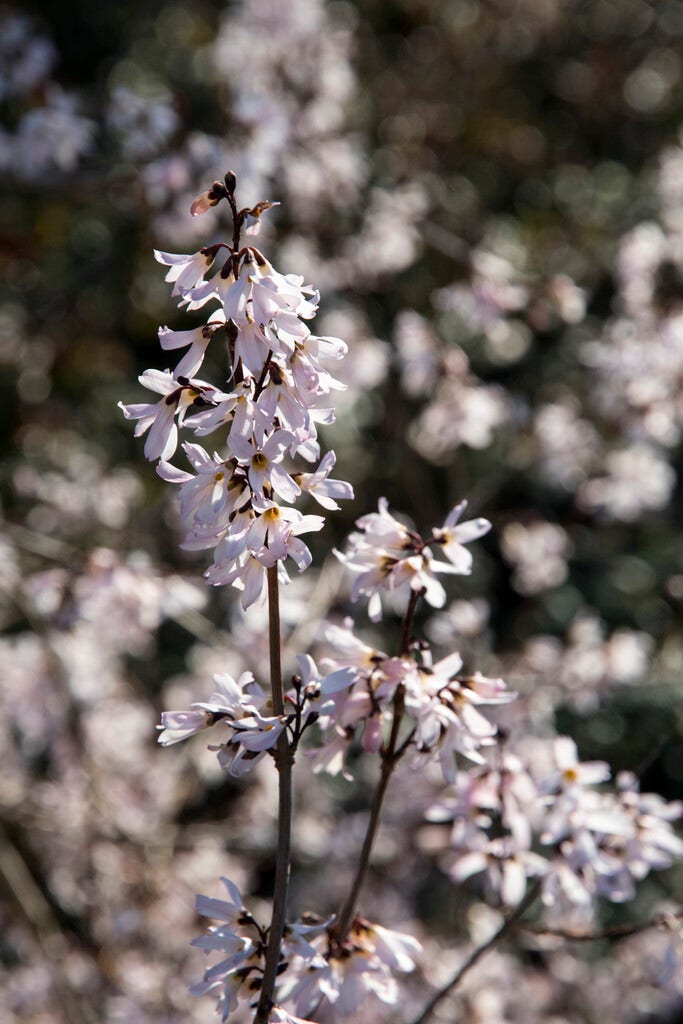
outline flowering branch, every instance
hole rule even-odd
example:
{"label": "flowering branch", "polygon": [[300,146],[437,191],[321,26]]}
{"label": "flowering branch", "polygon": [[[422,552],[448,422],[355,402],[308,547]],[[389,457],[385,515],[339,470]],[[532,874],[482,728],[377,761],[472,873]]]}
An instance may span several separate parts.
{"label": "flowering branch", "polygon": [[[299,669],[286,693],[283,685],[278,584],[289,581],[285,564],[290,557],[302,573],[312,558],[300,535],[323,528],[323,516],[303,515],[294,505],[303,491],[328,510],[354,495],[349,483],[329,477],[336,461],[333,450],[321,457],[316,424],[334,422],[331,393],[344,386],[327,371],[324,361],[342,358],[347,348],[340,339],[314,336],[306,324],[316,315],[318,294],[299,277],[278,274],[258,249],[240,237],[255,234],[269,202],[238,210],[233,172],[193,202],[195,216],[226,199],[232,213],[232,243],[216,242],[191,255],[157,254],[180,305],[191,311],[216,303],[204,326],[182,331],[159,328],[163,351],[186,350],[174,370],[147,370],[139,380],[158,396],[154,402],[122,406],[162,478],[178,486],[188,550],[213,549],[213,562],[205,574],[209,584],[235,586],[245,610],[268,593],[270,695],[247,670],[236,680],[226,673],[214,676],[215,692],[185,710],[163,712],[158,742],[168,746],[210,727],[223,736],[215,747],[221,767],[241,776],[269,754],[278,772],[277,854],[270,925],[257,923],[233,882],[223,878],[229,900],[197,896],[197,912],[220,922],[193,942],[208,954],[222,954],[191,991],[216,995],[223,1022],[237,1008],[256,1010],[254,1024],[302,1024],[293,1013],[352,1015],[369,996],[393,1005],[399,992],[394,974],[414,970],[418,940],[357,917],[357,903],[367,876],[389,782],[398,762],[410,751],[413,769],[438,760],[448,789],[429,812],[435,821],[452,822],[450,875],[456,883],[485,870],[504,905],[514,908],[489,940],[474,950],[451,981],[434,995],[415,1024],[423,1024],[477,961],[520,920],[542,890],[546,906],[589,905],[596,896],[629,899],[636,881],[683,853],[683,842],[672,833],[671,822],[683,813],[683,805],[640,793],[635,779],[622,772],[616,795],[594,790],[610,777],[604,762],[581,763],[572,740],[559,736],[552,745],[552,768],[547,778],[534,779],[520,757],[506,747],[492,760],[485,753],[499,743],[502,734],[481,709],[515,700],[503,679],[463,672],[463,660],[457,651],[435,661],[429,644],[412,638],[413,621],[419,600],[440,609],[448,599],[439,575],[469,575],[473,559],[467,546],[488,532],[491,523],[482,518],[460,522],[466,503],[457,504],[426,540],[392,515],[384,498],[375,512],[361,516],[344,552],[334,553],[357,576],[350,598],[367,597],[370,619],[381,619],[383,593],[407,595],[398,654],[392,657],[365,644],[346,626],[327,625],[326,638],[336,650],[321,673],[310,655],[297,655]],[[357,734],[364,752],[378,756],[380,769],[354,879],[336,921],[308,913],[287,921],[292,815],[292,768],[302,734],[317,721],[323,741],[312,753],[314,770],[349,776],[344,761]],[[217,335],[229,362],[217,385],[195,377]],[[171,464],[183,429],[201,438],[221,432],[212,454],[195,441],[181,443],[193,473]],[[532,849],[534,825],[540,825],[539,842],[551,849],[546,859]],[[309,472],[300,471],[297,459],[318,464]],[[647,926],[635,925],[612,934],[630,934]],[[565,938],[609,937],[605,932]]]}
{"label": "flowering branch", "polygon": [[451,980],[434,994],[420,1015],[411,1024],[426,1024],[436,1008],[460,983],[465,976],[477,962],[497,944],[517,923],[526,911],[537,899],[541,890],[541,884],[538,879],[530,888],[525,896],[517,906],[507,915],[502,923],[489,939],[475,949],[461,966]]}

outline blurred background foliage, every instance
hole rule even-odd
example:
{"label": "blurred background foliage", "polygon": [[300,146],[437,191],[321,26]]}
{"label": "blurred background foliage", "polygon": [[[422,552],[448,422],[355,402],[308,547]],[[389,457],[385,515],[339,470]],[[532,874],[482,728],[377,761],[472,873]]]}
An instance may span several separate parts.
{"label": "blurred background foliage", "polygon": [[[683,4],[675,0],[407,0],[118,3],[27,3],[0,7],[0,389],[2,542],[0,609],[4,630],[0,873],[6,885],[0,958],[7,1021],[205,1021],[212,1011],[189,1003],[184,982],[198,972],[184,945],[195,929],[191,894],[226,873],[266,900],[272,864],[269,782],[239,786],[218,777],[205,751],[156,751],[152,727],[161,709],[205,694],[211,672],[264,668],[263,620],[237,612],[233,593],[205,593],[201,558],[179,552],[176,509],[115,404],[140,400],[135,374],[161,364],[157,325],[190,326],[174,307],[151,249],[192,252],[228,231],[219,214],[191,221],[189,201],[231,166],[238,175],[242,203],[278,199],[261,245],[282,272],[302,273],[322,291],[322,327],[350,344],[338,422],[325,436],[357,494],[352,506],[332,516],[314,548],[318,568],[292,585],[285,614],[289,654],[315,644],[321,619],[348,614],[348,583],[328,553],[381,495],[425,532],[463,497],[495,524],[450,606],[420,622],[436,646],[461,648],[470,666],[505,674],[522,694],[513,730],[569,731],[582,753],[640,773],[644,786],[673,799],[683,783],[681,455],[683,412],[683,89]],[[350,851],[364,811],[364,789],[332,783],[301,810],[301,894],[323,883],[338,894],[346,882],[324,860]],[[408,887],[397,808],[380,861],[387,879],[374,898],[444,935],[462,932],[463,895],[448,895],[435,868]],[[627,956],[624,977],[634,982],[631,1017],[595,982],[595,1004],[564,998],[556,1017],[539,1001],[537,1020],[654,1020],[674,1004],[642,981]],[[673,891],[663,875],[651,883],[650,900]],[[390,614],[382,644],[398,629]]]}

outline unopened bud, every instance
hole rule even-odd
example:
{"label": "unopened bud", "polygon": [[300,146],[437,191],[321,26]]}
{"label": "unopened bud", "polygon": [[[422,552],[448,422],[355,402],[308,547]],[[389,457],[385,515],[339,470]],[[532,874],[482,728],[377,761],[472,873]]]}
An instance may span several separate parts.
{"label": "unopened bud", "polygon": [[225,175],[224,179],[227,190],[231,194],[235,192],[237,183],[235,173],[230,169]]}
{"label": "unopened bud", "polygon": [[211,207],[216,205],[221,199],[226,198],[226,187],[219,181],[215,181],[209,190],[197,196],[191,205],[190,212],[193,217],[203,214]]}

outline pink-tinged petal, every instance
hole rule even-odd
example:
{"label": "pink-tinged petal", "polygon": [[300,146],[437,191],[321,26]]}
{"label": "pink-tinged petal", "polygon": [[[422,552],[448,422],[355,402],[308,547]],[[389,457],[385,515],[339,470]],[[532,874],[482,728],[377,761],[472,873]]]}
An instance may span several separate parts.
{"label": "pink-tinged petal", "polygon": [[458,573],[463,575],[467,575],[471,574],[473,562],[473,557],[468,550],[455,541],[448,541],[442,545],[442,550],[444,554],[456,568]]}
{"label": "pink-tinged petal", "polygon": [[144,419],[148,421],[145,428],[148,427],[156,414],[156,403],[143,403],[129,404],[125,405],[119,401],[118,406],[123,412],[126,419],[131,420],[140,420]]}
{"label": "pink-tinged petal", "polygon": [[161,730],[157,738],[157,742],[164,746],[172,745],[185,739],[208,727],[208,715],[203,711],[186,710],[188,711],[179,711],[163,712],[161,716],[161,725],[157,727]]}
{"label": "pink-tinged petal", "polygon": [[165,266],[173,266],[186,264],[192,259],[192,255],[180,254],[171,254],[156,250],[153,251],[156,261]]}
{"label": "pink-tinged petal", "polygon": [[288,448],[291,446],[295,439],[291,433],[283,430],[276,430],[269,438],[262,448],[263,454],[267,457],[269,461],[279,461]]}
{"label": "pink-tinged petal", "polygon": [[202,895],[197,895],[195,901],[195,906],[196,912],[200,915],[211,919],[228,923],[235,923],[235,918],[240,912],[243,906],[242,901],[230,903],[220,899],[207,897]]}
{"label": "pink-tinged petal", "polygon": [[321,530],[325,524],[324,517],[316,515],[305,515],[293,523],[291,531],[293,535],[298,535],[309,532],[316,532]]}
{"label": "pink-tinged petal", "polygon": [[276,494],[284,501],[293,502],[302,491],[289,474],[276,465],[271,464],[269,473],[271,485]]}
{"label": "pink-tinged petal", "polygon": [[488,860],[485,854],[481,852],[471,852],[459,858],[449,871],[449,876],[456,881],[462,881],[488,868]]}
{"label": "pink-tinged petal", "polygon": [[216,471],[216,465],[208,454],[200,445],[190,442],[185,442],[181,445],[189,461],[195,471]]}
{"label": "pink-tinged petal", "polygon": [[373,707],[372,700],[368,692],[360,690],[350,694],[343,704],[339,717],[339,723],[343,728],[357,724],[363,718],[368,716],[372,711]]}
{"label": "pink-tinged petal", "polygon": [[440,608],[444,607],[447,597],[445,589],[439,581],[429,576],[425,573],[421,573],[411,581],[411,588],[418,591],[423,589],[424,593],[424,598],[429,605],[436,608]]}
{"label": "pink-tinged petal", "polygon": [[[431,557],[429,563],[429,571],[437,574],[458,575],[467,575],[468,573],[463,570],[462,566],[464,563],[460,559],[456,565],[451,562],[444,562],[438,559]],[[469,563],[471,567],[472,562],[470,558]],[[469,552],[464,553],[469,554]]]}
{"label": "pink-tinged petal", "polygon": [[463,500],[450,511],[444,522],[444,528],[452,527],[456,525],[460,519],[468,504],[467,500]]}
{"label": "pink-tinged petal", "polygon": [[303,572],[312,562],[312,555],[306,544],[297,537],[290,537],[287,543],[287,552],[293,559],[297,565],[299,572]]}
{"label": "pink-tinged petal", "polygon": [[489,722],[474,706],[467,701],[461,701],[458,706],[457,712],[461,718],[466,728],[471,734],[479,739],[494,736],[497,731],[496,727]]}
{"label": "pink-tinged petal", "polygon": [[197,196],[193,201],[190,208],[191,217],[196,217],[208,211],[212,206],[216,205],[217,200],[211,197],[210,192],[204,192]]}
{"label": "pink-tinged petal", "polygon": [[361,742],[362,748],[369,753],[376,753],[380,750],[382,743],[382,725],[380,717],[375,717],[366,721]]}
{"label": "pink-tinged petal", "polygon": [[321,691],[323,696],[327,697],[350,687],[358,680],[358,672],[355,668],[347,667],[338,670],[325,677],[321,682]]}
{"label": "pink-tinged petal", "polygon": [[[229,442],[231,453],[239,460],[244,463],[250,463],[255,454],[256,450],[250,439],[253,425],[245,426],[244,434],[239,433],[236,429],[231,430],[229,437]],[[237,427],[237,420],[235,420],[235,427]]]}
{"label": "pink-tinged petal", "polygon": [[376,591],[370,598],[368,605],[368,615],[371,621],[376,622],[381,621],[382,615],[382,608],[380,594]]}
{"label": "pink-tinged petal", "polygon": [[265,574],[265,568],[255,559],[251,556],[247,562],[242,573],[242,580],[244,585],[244,589],[241,601],[242,608],[246,611],[251,605],[257,601],[261,594],[263,589]]}
{"label": "pink-tinged petal", "polygon": [[258,752],[270,749],[276,745],[279,736],[284,726],[279,720],[264,720],[264,724],[258,730],[240,731],[236,731],[236,738],[243,747],[248,750],[254,752]]}
{"label": "pink-tinged petal", "polygon": [[151,461],[158,459],[166,461],[173,455],[176,449],[178,440],[178,432],[175,422],[175,407],[162,402],[159,406],[159,410],[151,427],[144,448],[144,453],[147,459]]}
{"label": "pink-tinged petal", "polygon": [[188,330],[178,331],[171,330],[168,326],[160,326],[158,329],[158,336],[161,348],[165,350],[174,350],[192,345],[196,341],[202,337],[203,327],[199,327]]}
{"label": "pink-tinged petal", "polygon": [[169,370],[164,371],[153,369],[149,369],[139,375],[138,379],[141,384],[148,389],[162,395],[168,395],[174,388],[179,386],[172,376]]}
{"label": "pink-tinged petal", "polygon": [[156,468],[157,474],[166,481],[175,484],[180,484],[192,481],[195,479],[190,473],[179,469],[168,462],[160,461]]}
{"label": "pink-tinged petal", "polygon": [[456,651],[442,659],[434,665],[434,673],[444,679],[449,680],[453,678],[461,670],[463,663],[461,656]]}
{"label": "pink-tinged petal", "polygon": [[244,905],[241,894],[237,886],[231,880],[224,876],[221,876],[221,881],[227,889],[230,899],[234,906],[242,909]]}
{"label": "pink-tinged petal", "polygon": [[175,368],[174,375],[177,378],[182,377],[193,378],[200,368],[202,366],[210,339],[206,338],[194,343]]}
{"label": "pink-tinged petal", "polygon": [[462,544],[466,544],[478,539],[488,533],[491,528],[491,523],[484,518],[473,519],[456,526],[452,530],[452,534],[457,541]]}

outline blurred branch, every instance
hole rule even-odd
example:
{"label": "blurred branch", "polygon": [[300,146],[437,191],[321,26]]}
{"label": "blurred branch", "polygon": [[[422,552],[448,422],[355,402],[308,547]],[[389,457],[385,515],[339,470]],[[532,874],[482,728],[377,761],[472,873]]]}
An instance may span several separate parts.
{"label": "blurred branch", "polygon": [[540,893],[541,881],[537,880],[531,887],[521,902],[507,916],[499,927],[487,941],[474,950],[449,982],[434,994],[420,1015],[414,1020],[412,1024],[426,1024],[436,1007],[457,987],[468,972],[485,954],[491,950],[506,933],[512,929],[529,907],[533,905]]}
{"label": "blurred branch", "polygon": [[0,877],[4,882],[18,910],[30,927],[47,960],[53,965],[52,977],[64,1014],[64,1019],[70,1024],[98,1024],[100,1018],[68,983],[64,970],[64,960],[69,951],[69,941],[60,927],[52,909],[34,879],[20,852],[6,835],[0,835]]}
{"label": "blurred branch", "polygon": [[567,930],[560,928],[551,928],[540,926],[523,926],[524,930],[539,936],[549,936],[561,938],[572,941],[594,941],[602,939],[621,938],[644,932],[652,928],[657,928],[667,930],[674,930],[683,919],[683,911],[676,912],[661,912],[646,920],[638,922],[628,922],[590,931]]}

